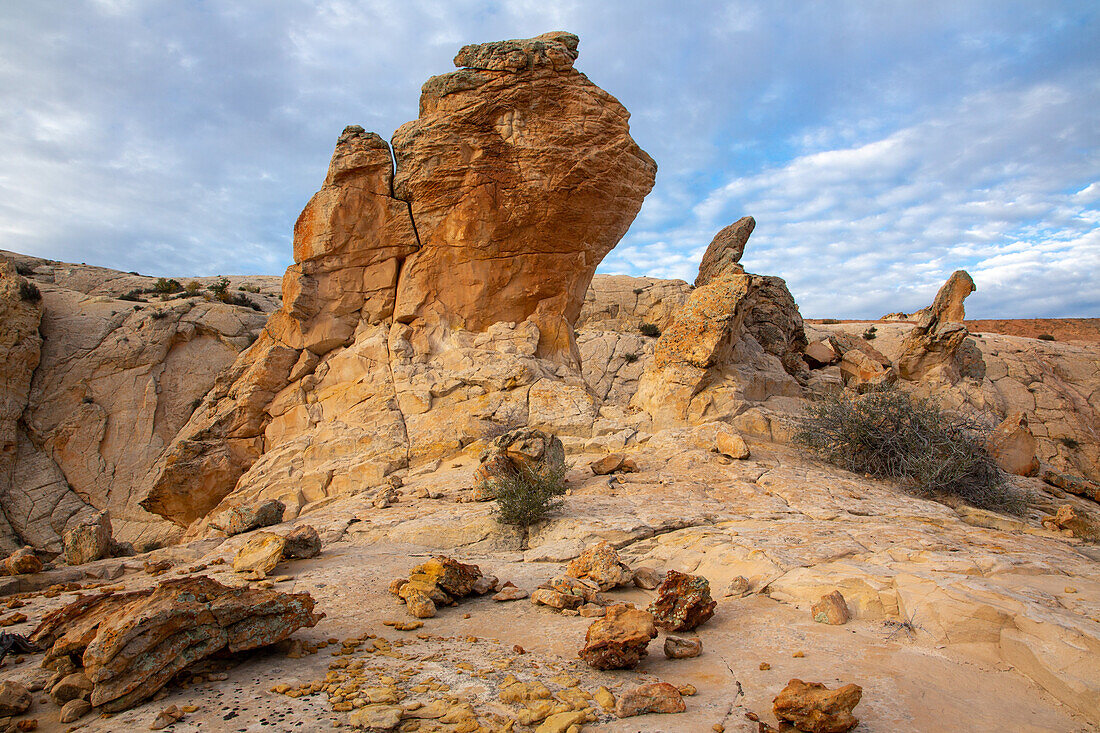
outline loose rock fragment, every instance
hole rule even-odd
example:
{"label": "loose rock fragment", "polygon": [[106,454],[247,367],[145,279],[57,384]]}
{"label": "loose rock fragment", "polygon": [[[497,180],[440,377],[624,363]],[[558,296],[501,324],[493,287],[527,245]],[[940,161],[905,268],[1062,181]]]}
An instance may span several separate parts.
{"label": "loose rock fragment", "polygon": [[258,504],[243,505],[230,508],[214,516],[210,521],[210,525],[225,532],[231,536],[277,524],[281,522],[286,508],[282,501],[271,499]]}
{"label": "loose rock fragment", "polygon": [[852,710],[860,701],[863,688],[852,683],[832,691],[819,683],[808,683],[793,678],[773,701],[773,712],[779,720],[789,722],[799,730],[808,733],[843,733],[855,727],[859,721],[852,714]]}
{"label": "loose rock fragment", "polygon": [[178,721],[184,717],[183,711],[176,705],[171,705],[160,712],[154,721],[149,727],[150,730],[160,730]]}
{"label": "loose rock fragment", "polygon": [[633,668],[647,652],[646,647],[657,634],[652,615],[646,612],[626,605],[616,605],[608,608],[606,616],[594,622],[587,631],[585,646],[579,651],[579,656],[592,667],[599,669],[614,669]]}
{"label": "loose rock fragment", "polygon": [[702,641],[697,637],[682,637],[669,635],[665,639],[663,650],[666,657],[672,659],[680,659],[696,657],[700,655],[702,651]]}
{"label": "loose rock fragment", "polygon": [[576,578],[586,578],[593,581],[599,586],[599,590],[607,590],[631,583],[634,577],[633,571],[622,561],[617,552],[608,542],[602,541],[585,550],[581,555],[570,562],[565,571],[565,575]]}
{"label": "loose rock fragment", "polygon": [[85,715],[93,709],[91,703],[83,699],[74,699],[64,704],[61,709],[59,719],[61,723],[69,723],[74,722]]}
{"label": "loose rock fragment", "polygon": [[844,597],[840,592],[835,590],[823,596],[811,608],[811,614],[815,622],[836,625],[843,625],[849,620],[850,616]]}
{"label": "loose rock fragment", "polygon": [[686,707],[679,690],[671,684],[659,682],[641,685],[626,691],[619,698],[615,707],[615,712],[619,719],[649,713],[675,713],[684,712]]}
{"label": "loose rock fragment", "polygon": [[711,599],[708,580],[701,576],[695,576],[670,570],[665,579],[657,589],[657,595],[648,610],[653,615],[655,624],[670,631],[688,631],[694,629],[712,617],[717,603]]}
{"label": "loose rock fragment", "polygon": [[499,602],[518,600],[526,598],[530,595],[526,590],[517,587],[513,585],[507,585],[498,592],[492,596],[492,600]]}
{"label": "loose rock fragment", "polygon": [[647,590],[656,589],[663,579],[663,576],[654,569],[647,567],[640,567],[634,570],[634,577],[633,581],[635,586]]}
{"label": "loose rock fragment", "polygon": [[22,684],[8,680],[0,682],[0,717],[19,715],[27,711],[32,703],[32,694]]}
{"label": "loose rock fragment", "polygon": [[65,530],[62,537],[65,560],[68,565],[79,565],[98,560],[107,556],[111,547],[112,527],[108,511],[101,511],[92,516],[77,520]]}
{"label": "loose rock fragment", "polygon": [[620,453],[611,453],[597,460],[590,462],[589,466],[594,475],[607,475],[618,472],[623,473],[629,473],[638,471],[637,464],[631,459]]}
{"label": "loose rock fragment", "polygon": [[750,454],[748,447],[743,438],[738,434],[729,430],[722,429],[718,432],[715,439],[715,451],[736,460],[743,460],[749,458]]}
{"label": "loose rock fragment", "polygon": [[272,571],[282,559],[287,539],[270,532],[262,531],[254,534],[245,545],[240,548],[233,559],[232,567],[235,572],[242,573],[252,573],[262,578]]}
{"label": "loose rock fragment", "polygon": [[25,546],[11,554],[0,563],[0,575],[13,575],[31,574],[39,572],[43,569],[43,563],[37,556],[33,547]]}
{"label": "loose rock fragment", "polygon": [[285,536],[285,542],[283,550],[283,557],[287,559],[306,559],[314,557],[320,554],[322,548],[320,538],[316,529],[311,525],[302,525],[295,528]]}

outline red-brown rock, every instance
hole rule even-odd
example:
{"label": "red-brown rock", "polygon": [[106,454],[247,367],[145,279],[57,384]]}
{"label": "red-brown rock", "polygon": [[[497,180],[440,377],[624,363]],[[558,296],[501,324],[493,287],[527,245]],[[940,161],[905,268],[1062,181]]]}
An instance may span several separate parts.
{"label": "red-brown rock", "polygon": [[670,570],[657,590],[657,595],[647,610],[652,614],[656,625],[671,631],[684,631],[694,629],[712,617],[716,606],[710,595],[709,581],[705,578]]}
{"label": "red-brown rock", "polygon": [[647,653],[646,647],[657,635],[652,616],[647,612],[625,605],[616,605],[608,608],[605,616],[592,623],[587,632],[585,645],[578,654],[587,664],[598,669],[620,669],[633,668]]}
{"label": "red-brown rock", "polygon": [[819,683],[808,683],[793,678],[773,701],[773,712],[779,720],[788,722],[804,733],[844,733],[855,727],[859,721],[852,714],[852,710],[860,701],[863,688],[852,683],[832,691]]}
{"label": "red-brown rock", "polygon": [[677,713],[686,711],[686,707],[679,689],[669,683],[659,682],[644,684],[627,690],[620,695],[616,703],[615,712],[620,719],[649,713]]}

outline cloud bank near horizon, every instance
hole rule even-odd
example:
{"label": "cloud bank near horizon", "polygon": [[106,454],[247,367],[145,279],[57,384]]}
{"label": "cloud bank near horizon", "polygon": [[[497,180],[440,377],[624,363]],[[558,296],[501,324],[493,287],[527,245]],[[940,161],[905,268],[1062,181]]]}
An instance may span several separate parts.
{"label": "cloud bank near horizon", "polygon": [[693,280],[701,254],[718,228],[748,213],[759,222],[743,258],[748,270],[785,277],[805,316],[859,318],[922,307],[953,269],[969,269],[979,289],[967,302],[970,317],[1099,316],[1100,308],[1100,48],[1100,9],[1093,3],[934,2],[817,4],[564,2],[311,2],[188,4],[151,0],[93,0],[5,6],[0,22],[0,249],[153,274],[279,274],[290,263],[292,222],[322,179],[337,135],[346,124],[360,124],[385,136],[416,115],[419,87],[430,75],[447,72],[460,45],[567,29],[582,37],[578,68],[632,111],[632,135],[660,164],[657,184],[627,235],[598,271]]}

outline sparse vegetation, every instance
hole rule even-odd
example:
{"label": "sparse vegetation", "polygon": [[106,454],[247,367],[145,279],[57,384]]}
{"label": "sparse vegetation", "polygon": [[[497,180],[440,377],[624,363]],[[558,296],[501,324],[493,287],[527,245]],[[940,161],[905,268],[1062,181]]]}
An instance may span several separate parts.
{"label": "sparse vegetation", "polygon": [[657,325],[650,323],[641,323],[639,326],[639,332],[645,336],[655,338],[660,337],[661,331]]}
{"label": "sparse vegetation", "polygon": [[1072,450],[1076,450],[1080,448],[1080,444],[1075,439],[1067,437],[1063,437],[1058,439],[1065,447]]}
{"label": "sparse vegetation", "polygon": [[638,361],[640,357],[640,355],[636,353],[627,353],[623,355],[624,362],[628,363],[634,363]]}
{"label": "sparse vegetation", "polygon": [[1055,337],[1050,334],[1042,334],[1037,337],[1039,340],[1050,341],[1056,341]]}
{"label": "sparse vegetation", "polygon": [[215,297],[224,302],[227,294],[230,283],[229,279],[225,277],[219,277],[219,279],[207,286],[207,290],[213,293]]}
{"label": "sparse vegetation", "polygon": [[247,292],[257,294],[260,292],[260,287],[253,285],[240,285],[238,288],[239,291]]}
{"label": "sparse vegetation", "polygon": [[158,279],[154,285],[153,290],[155,293],[170,294],[180,292],[184,289],[180,282],[174,279],[167,279],[162,277]]}
{"label": "sparse vegetation", "polygon": [[634,288],[633,290],[633,294],[638,295],[642,294],[644,292],[644,288]]}
{"label": "sparse vegetation", "polygon": [[559,497],[566,492],[565,474],[566,470],[564,465],[555,466],[544,463],[537,469],[523,467],[511,474],[492,478],[484,488],[496,495],[494,512],[501,523],[520,526],[525,528],[545,518],[562,504]]}
{"label": "sparse vegetation", "polygon": [[184,289],[186,293],[190,295],[194,295],[198,294],[201,289],[201,284],[193,280],[188,282]]}
{"label": "sparse vegetation", "polygon": [[912,494],[924,497],[955,497],[980,508],[1017,513],[1026,507],[1023,498],[1011,488],[985,447],[989,428],[973,420],[945,412],[930,400],[915,399],[894,387],[861,395],[840,391],[834,392],[811,404],[806,413],[795,425],[795,441],[828,462],[854,472],[900,481]]}
{"label": "sparse vegetation", "polygon": [[28,281],[22,281],[19,285],[19,291],[20,297],[23,301],[32,302],[37,302],[41,300],[42,296],[40,291],[35,283]]}
{"label": "sparse vegetation", "polygon": [[835,325],[840,323],[839,319],[827,318],[828,319],[823,319],[819,322],[823,325]]}
{"label": "sparse vegetation", "polygon": [[872,340],[876,338],[877,327],[871,326],[862,333],[862,338],[865,340]]}
{"label": "sparse vegetation", "polygon": [[133,289],[119,296],[119,300],[143,302],[140,297],[144,292],[140,289]]}

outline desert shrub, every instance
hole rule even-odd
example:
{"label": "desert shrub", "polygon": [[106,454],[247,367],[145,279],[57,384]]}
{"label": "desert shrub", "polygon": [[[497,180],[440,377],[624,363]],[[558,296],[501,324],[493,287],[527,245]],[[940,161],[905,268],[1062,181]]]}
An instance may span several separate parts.
{"label": "desert shrub", "polygon": [[1072,438],[1067,437],[1063,437],[1058,439],[1062,444],[1064,446],[1072,450],[1076,450],[1080,448],[1079,442]]}
{"label": "desert shrub", "polygon": [[865,340],[872,340],[876,338],[877,327],[871,326],[862,333],[862,338]]}
{"label": "desert shrub", "polygon": [[494,512],[501,523],[527,527],[545,518],[562,504],[559,497],[566,492],[565,476],[566,470],[564,465],[552,465],[543,463],[536,468],[523,467],[506,475],[497,475],[487,481],[482,488],[496,496]]}
{"label": "desert shrub", "polygon": [[823,319],[819,322],[823,325],[835,325],[840,323],[839,319],[830,318],[826,318],[828,319]]}
{"label": "desert shrub", "polygon": [[657,325],[650,323],[641,323],[639,326],[639,331],[642,335],[655,338],[660,337],[661,331]]}
{"label": "desert shrub", "polygon": [[201,284],[196,281],[192,280],[185,287],[185,292],[191,295],[197,294],[201,289]]}
{"label": "desert shrub", "polygon": [[142,289],[133,289],[119,296],[119,300],[129,301],[133,301],[142,302],[140,297],[143,293]]}
{"label": "desert shrub", "polygon": [[161,277],[155,283],[152,290],[157,293],[168,294],[179,292],[183,290],[183,287],[179,281],[174,279],[168,279]]}
{"label": "desert shrub", "polygon": [[634,363],[638,361],[640,357],[638,353],[627,353],[623,355],[624,362],[628,363]]}
{"label": "desert shrub", "polygon": [[1050,334],[1042,334],[1037,337],[1039,340],[1050,341],[1054,341],[1056,340],[1054,336]]}
{"label": "desert shrub", "polygon": [[228,278],[224,277],[219,277],[219,279],[206,287],[211,292],[220,300],[224,300],[229,288],[230,282]]}
{"label": "desert shrub", "polygon": [[32,302],[37,302],[41,300],[42,296],[38,287],[33,282],[23,281],[19,285],[19,291],[20,297],[23,301]]}
{"label": "desert shrub", "polygon": [[1026,503],[1006,482],[1003,474],[985,448],[990,427],[967,418],[947,413],[931,400],[915,399],[894,387],[861,395],[840,391],[827,394],[809,406],[805,415],[795,422],[794,440],[826,461],[851,471],[900,481],[912,494],[924,497],[956,497],[980,508],[1019,513]]}
{"label": "desert shrub", "polygon": [[253,285],[240,285],[238,288],[239,291],[248,292],[256,294],[260,293],[260,287]]}
{"label": "desert shrub", "polygon": [[644,288],[634,288],[633,290],[633,294],[638,295],[642,294],[644,292]]}

